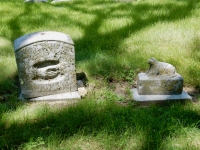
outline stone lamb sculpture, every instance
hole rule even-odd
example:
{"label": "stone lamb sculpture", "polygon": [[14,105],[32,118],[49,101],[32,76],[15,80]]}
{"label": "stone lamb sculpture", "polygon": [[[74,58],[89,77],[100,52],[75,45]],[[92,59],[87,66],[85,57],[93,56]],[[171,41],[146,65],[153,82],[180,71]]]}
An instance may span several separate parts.
{"label": "stone lamb sculpture", "polygon": [[183,99],[184,100],[188,99],[192,99],[187,93],[183,91],[183,86],[184,80],[182,76],[178,73],[176,71],[175,67],[172,65],[168,63],[162,62],[157,61],[155,58],[150,58],[148,62],[150,66],[147,72],[146,73],[142,72],[137,75],[137,83],[136,88],[132,89],[131,92],[133,92],[133,99],[137,101],[144,101],[142,102],[149,101],[153,101],[174,100],[179,100]]}
{"label": "stone lamb sculpture", "polygon": [[176,70],[174,66],[168,63],[158,61],[154,58],[150,58],[152,59],[149,59],[148,63],[150,66],[150,67],[146,74],[149,76],[153,76],[164,75],[172,76],[176,74]]}

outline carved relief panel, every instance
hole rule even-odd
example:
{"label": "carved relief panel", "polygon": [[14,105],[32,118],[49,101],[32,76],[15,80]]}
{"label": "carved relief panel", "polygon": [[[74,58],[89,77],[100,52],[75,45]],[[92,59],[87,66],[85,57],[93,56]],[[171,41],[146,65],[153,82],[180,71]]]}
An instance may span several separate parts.
{"label": "carved relief panel", "polygon": [[[38,97],[43,96],[56,94],[61,93],[72,92],[77,91],[76,79],[75,66],[75,55],[73,43],[71,39],[68,35],[62,33],[49,31],[47,32],[40,32],[31,34],[28,36],[22,37],[16,40],[15,45],[15,54],[17,63],[19,79],[20,81],[21,90],[23,97],[28,98]],[[20,41],[23,43],[20,45]]]}

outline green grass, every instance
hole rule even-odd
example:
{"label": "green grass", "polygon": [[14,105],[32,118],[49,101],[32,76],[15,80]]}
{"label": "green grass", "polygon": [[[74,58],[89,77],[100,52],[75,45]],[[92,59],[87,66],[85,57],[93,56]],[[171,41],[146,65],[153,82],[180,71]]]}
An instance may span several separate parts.
{"label": "green grass", "polygon": [[[82,149],[99,149],[128,149],[200,149],[200,111],[199,94],[195,95],[196,103],[184,102],[167,102],[161,105],[155,105],[143,107],[133,101],[127,101],[130,97],[129,89],[131,88],[138,73],[147,70],[148,66],[147,62],[150,57],[154,57],[161,61],[167,62],[173,64],[184,79],[184,85],[193,88],[199,93],[200,77],[200,0],[143,0],[135,2],[117,2],[109,0],[103,1],[93,0],[81,1],[75,0],[67,3],[53,4],[48,3],[26,4],[21,0],[5,0],[0,2],[0,25],[0,117],[0,149]],[[20,90],[18,81],[17,70],[13,47],[13,43],[16,38],[33,32],[51,30],[65,33],[70,35],[75,43],[76,63],[76,68],[77,72],[84,72],[88,79],[87,83],[88,95],[82,100],[76,104],[71,105],[55,104],[33,103],[26,103],[18,101],[18,97]],[[124,88],[122,95],[119,94],[119,88]]]}
{"label": "green grass", "polygon": [[25,149],[91,149],[171,149],[199,149],[200,134],[199,129],[199,114],[200,110],[198,106],[188,103],[183,104],[179,103],[167,103],[161,107],[153,106],[145,108],[123,107],[111,101],[97,103],[92,97],[92,99],[84,100],[78,103],[77,105],[52,107],[52,105],[44,104],[28,104],[21,106],[14,110],[9,110],[2,115],[1,122],[1,143],[0,147],[8,149],[14,148]]}

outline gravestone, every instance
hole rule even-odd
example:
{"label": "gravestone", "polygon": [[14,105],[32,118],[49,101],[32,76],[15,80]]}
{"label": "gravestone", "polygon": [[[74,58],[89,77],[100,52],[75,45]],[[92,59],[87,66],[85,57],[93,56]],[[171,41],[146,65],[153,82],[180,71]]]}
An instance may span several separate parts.
{"label": "gravestone", "polygon": [[74,44],[70,36],[66,34],[58,32],[50,31],[45,31],[43,32],[38,32],[25,35],[19,38],[14,41],[14,46],[15,54],[17,65],[20,84],[21,90],[21,97],[26,99],[33,100],[55,100],[76,99],[81,97],[77,91],[76,77],[75,66],[75,59]]}
{"label": "gravestone", "polygon": [[132,91],[134,100],[139,101],[147,101],[166,100],[185,99],[191,99],[191,97],[184,91],[183,90],[183,83],[184,81],[181,75],[177,73],[175,67],[168,63],[162,62],[157,61],[155,58],[151,58],[148,62],[150,66],[148,71],[145,73],[139,73],[137,77],[137,88],[130,90]]}

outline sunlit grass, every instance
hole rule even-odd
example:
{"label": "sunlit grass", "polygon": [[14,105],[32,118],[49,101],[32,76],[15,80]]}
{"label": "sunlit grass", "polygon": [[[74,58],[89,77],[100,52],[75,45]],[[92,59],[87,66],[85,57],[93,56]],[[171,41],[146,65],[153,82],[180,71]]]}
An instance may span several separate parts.
{"label": "sunlit grass", "polygon": [[[113,76],[118,77],[123,68],[130,68],[137,69],[139,66],[143,70],[148,68],[148,64],[144,65],[150,57],[154,57],[162,61],[165,61],[174,64],[179,72],[184,76],[186,83],[196,86],[197,84],[199,73],[192,70],[199,70],[199,56],[198,51],[194,51],[200,46],[194,46],[195,42],[199,37],[199,25],[198,4],[192,9],[188,1],[168,2],[164,1],[160,2],[153,1],[153,3],[145,1],[129,3],[105,2],[103,4],[99,2],[87,2],[75,2],[56,4],[52,5],[46,4],[22,4],[19,2],[13,3],[9,3],[9,8],[2,10],[2,12],[13,13],[13,15],[3,15],[0,21],[5,25],[1,29],[5,39],[11,40],[11,43],[18,37],[28,33],[45,30],[53,30],[66,33],[71,36],[75,43],[77,65],[79,69],[84,70],[90,74],[99,74],[98,69],[107,71],[109,76]],[[97,64],[100,67],[96,67],[93,58],[98,56],[104,54],[106,61],[103,62],[108,64],[106,68],[105,65]],[[191,12],[182,13],[183,19],[175,15],[182,12],[183,9]],[[3,3],[2,8],[7,7],[6,3]],[[15,6],[19,6],[14,10],[10,8]],[[119,57],[119,59],[113,60],[113,53],[115,58]],[[122,54],[124,61],[120,59]],[[103,72],[99,75],[105,75]],[[107,10],[103,10],[106,6]],[[82,63],[82,59],[86,63]],[[88,7],[89,4],[93,7]],[[91,67],[94,70],[91,72]],[[79,61],[82,65],[79,65]]]}
{"label": "sunlit grass", "polygon": [[[128,38],[129,39],[124,40],[123,45],[127,47],[129,53],[133,53],[136,49],[142,51],[143,58],[155,57],[161,61],[171,62],[171,64],[175,65],[178,72],[183,75],[186,83],[195,85],[199,85],[199,79],[198,77],[200,72],[197,70],[200,70],[199,65],[200,61],[198,61],[199,57],[199,51],[194,50],[199,48],[198,42],[194,42],[200,37],[200,32],[197,30],[192,28],[193,25],[190,19],[185,19],[187,20],[171,23],[159,23],[152,27],[148,28],[141,32]],[[192,72],[191,74],[191,70],[193,70]]]}
{"label": "sunlit grass", "polygon": [[46,104],[42,103],[22,105],[17,108],[3,113],[1,119],[1,128],[5,130],[0,130],[1,136],[1,147],[14,147],[18,146],[22,149],[57,149],[55,148],[64,149],[105,149],[146,149],[150,148],[157,149],[186,149],[190,148],[197,149],[199,148],[199,114],[200,110],[199,104],[195,105],[190,103],[185,103],[184,105],[166,103],[165,106],[159,107],[156,106],[148,108],[124,107],[118,105],[112,101],[104,101],[98,102],[91,99],[81,101],[77,104],[73,104],[68,106],[61,102],[60,105],[54,103]]}
{"label": "sunlit grass", "polygon": [[180,150],[185,149],[198,150],[200,146],[200,134],[197,128],[193,127],[194,128],[187,128],[181,127],[181,130],[178,130],[174,135],[174,136],[167,138],[166,141],[163,142],[163,149],[173,149]]}
{"label": "sunlit grass", "polygon": [[[119,97],[113,91],[116,85],[109,85],[113,81],[119,83],[121,87],[125,82],[129,82],[130,86],[125,88],[130,89],[133,85],[137,73],[148,70],[148,66],[147,62],[150,57],[154,57],[161,61],[170,63],[176,67],[177,72],[182,75],[186,86],[191,86],[198,91],[200,80],[200,10],[200,5],[198,0],[183,1],[163,0],[143,0],[135,2],[97,1],[73,1],[65,3],[53,4],[48,3],[26,4],[22,1],[7,0],[0,2],[0,11],[1,15],[0,20],[0,71],[0,149],[93,149],[97,150],[108,149],[200,149],[199,138],[199,120],[200,108],[199,103],[171,103],[167,102],[163,105],[158,105],[146,107],[135,107],[138,103],[131,102],[123,106],[116,104],[116,101],[123,101],[125,97]],[[21,36],[34,32],[48,30],[62,32],[70,35],[74,41],[76,58],[76,71],[85,73],[88,79],[87,84],[88,96],[76,104],[66,105],[62,103],[60,104],[31,103],[18,102],[18,96],[20,91],[17,74],[17,68],[15,60],[13,44],[14,40]],[[199,95],[195,99],[199,101]],[[129,81],[133,78],[133,82]]]}

